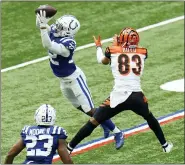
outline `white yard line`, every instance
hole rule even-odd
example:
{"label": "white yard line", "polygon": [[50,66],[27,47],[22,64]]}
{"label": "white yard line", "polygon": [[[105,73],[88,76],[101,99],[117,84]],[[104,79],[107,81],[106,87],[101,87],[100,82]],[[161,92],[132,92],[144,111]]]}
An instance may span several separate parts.
{"label": "white yard line", "polygon": [[[136,30],[139,32],[145,31],[150,29],[158,27],[164,25],[172,23],[177,21],[182,20],[184,19],[184,15],[182,16],[181,16],[174,18],[164,21],[151,25],[138,29]],[[45,57],[39,58],[31,61],[25,62],[24,63],[9,67],[1,70],[1,74],[3,72],[5,72],[16,69],[27,66],[28,65],[43,61],[48,59],[50,57],[46,56]],[[89,43],[91,44],[87,44],[82,46],[76,47],[78,48],[74,51],[77,51],[88,48],[96,45],[93,43]],[[109,39],[102,40],[102,43],[104,43],[112,41],[112,38],[107,38]]]}

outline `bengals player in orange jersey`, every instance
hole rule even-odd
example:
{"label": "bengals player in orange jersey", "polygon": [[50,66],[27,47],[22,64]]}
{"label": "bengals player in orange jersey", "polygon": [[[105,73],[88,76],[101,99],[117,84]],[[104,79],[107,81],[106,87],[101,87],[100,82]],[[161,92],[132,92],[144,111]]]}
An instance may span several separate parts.
{"label": "bengals player in orange jersey", "polygon": [[152,131],[154,132],[161,145],[164,152],[169,153],[173,147],[173,143],[167,142],[165,138],[162,130],[157,120],[153,115],[148,106],[148,102],[145,96],[142,91],[140,83],[140,78],[143,72],[145,60],[147,59],[147,49],[145,48],[139,47],[139,35],[135,29],[128,27],[121,30],[120,34],[114,36],[113,42],[111,46],[107,47],[104,54],[102,50],[102,46],[100,36],[96,40],[95,36],[94,39],[97,50],[97,62],[105,65],[110,64],[112,72],[114,79],[114,86],[109,98],[108,98],[100,105],[98,109],[90,120],[83,126],[72,140],[68,145],[68,150],[72,151],[80,141],[91,134],[92,132],[99,124],[125,110],[131,110],[138,115],[143,117],[147,122]]}

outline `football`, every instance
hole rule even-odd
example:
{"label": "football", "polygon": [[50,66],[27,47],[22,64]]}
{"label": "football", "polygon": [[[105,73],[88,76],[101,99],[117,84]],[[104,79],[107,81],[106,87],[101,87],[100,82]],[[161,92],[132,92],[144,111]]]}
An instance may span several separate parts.
{"label": "football", "polygon": [[40,10],[44,10],[46,13],[46,17],[49,18],[53,16],[57,13],[57,9],[56,9],[53,7],[49,5],[43,5],[39,6],[35,11],[35,14],[40,13]]}

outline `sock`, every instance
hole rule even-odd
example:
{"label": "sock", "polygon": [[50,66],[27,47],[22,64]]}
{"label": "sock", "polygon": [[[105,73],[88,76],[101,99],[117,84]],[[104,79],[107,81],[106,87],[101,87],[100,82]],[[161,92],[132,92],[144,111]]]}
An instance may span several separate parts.
{"label": "sock", "polygon": [[111,132],[115,133],[117,133],[121,132],[121,130],[115,126],[115,129]]}
{"label": "sock", "polygon": [[148,119],[144,118],[146,119],[149,126],[153,131],[161,144],[162,145],[164,145],[166,143],[166,139],[165,138],[162,130],[159,123],[155,117],[154,117],[152,113],[150,113],[148,117],[146,118]]}
{"label": "sock", "polygon": [[107,120],[102,123],[101,124],[103,128],[106,127],[114,133],[118,133],[122,131],[114,125],[116,124],[114,124],[110,119],[108,120]]}
{"label": "sock", "polygon": [[168,145],[167,141],[166,143],[161,146],[164,148],[166,148]]}
{"label": "sock", "polygon": [[97,126],[93,124],[89,121],[77,132],[77,133],[74,138],[70,141],[69,146],[73,149],[86,137],[90,135]]}
{"label": "sock", "polygon": [[115,125],[110,119],[108,120],[107,120],[101,123],[101,124],[103,128],[106,127],[110,130],[113,131],[115,129]]}

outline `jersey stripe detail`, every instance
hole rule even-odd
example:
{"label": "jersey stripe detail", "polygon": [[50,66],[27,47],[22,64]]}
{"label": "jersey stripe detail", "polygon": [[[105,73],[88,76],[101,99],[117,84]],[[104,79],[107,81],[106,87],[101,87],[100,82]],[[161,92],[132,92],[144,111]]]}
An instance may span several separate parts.
{"label": "jersey stripe detail", "polygon": [[92,104],[94,104],[92,100],[92,97],[90,92],[87,86],[87,85],[83,79],[81,75],[80,74],[80,78],[82,81],[89,94],[89,95],[91,98]]}
{"label": "jersey stripe detail", "polygon": [[48,105],[46,103],[46,122],[48,122]]}
{"label": "jersey stripe detail", "polygon": [[24,129],[23,127],[22,132],[26,132],[25,131],[28,126],[24,126]]}
{"label": "jersey stripe detail", "polygon": [[52,134],[56,134],[56,132],[57,126],[54,126]]}
{"label": "jersey stripe detail", "polygon": [[76,46],[76,42],[72,39],[66,39],[61,42],[64,42],[71,41],[75,43]]}
{"label": "jersey stripe detail", "polygon": [[66,37],[59,40],[63,42],[65,39],[71,39],[71,37]]}
{"label": "jersey stripe detail", "polygon": [[57,135],[58,134],[60,134],[61,128],[62,127],[58,127]]}
{"label": "jersey stripe detail", "polygon": [[82,84],[82,83],[78,77],[77,80],[79,84],[79,85],[86,97],[90,105],[90,106],[92,110],[93,106],[91,99],[88,94],[87,92],[84,88]]}
{"label": "jersey stripe detail", "polygon": [[27,127],[25,130],[26,135],[28,132],[28,130],[30,126],[27,126]]}

